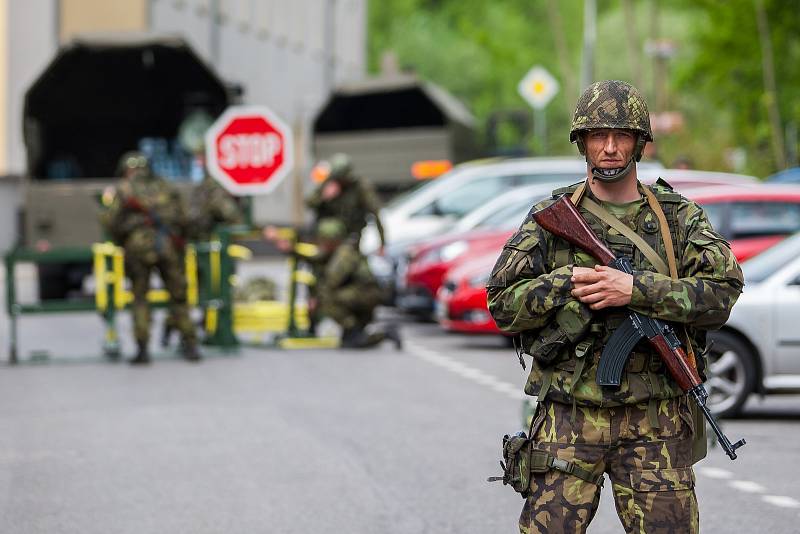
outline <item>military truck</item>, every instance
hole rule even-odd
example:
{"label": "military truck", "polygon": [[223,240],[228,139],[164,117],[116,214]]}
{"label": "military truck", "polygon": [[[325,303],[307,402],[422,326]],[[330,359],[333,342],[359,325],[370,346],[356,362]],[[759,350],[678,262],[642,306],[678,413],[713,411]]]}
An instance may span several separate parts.
{"label": "military truck", "polygon": [[[227,84],[180,38],[155,38],[151,36],[77,38],[61,49],[25,94],[23,128],[27,159],[27,173],[23,185],[22,246],[46,251],[57,247],[85,247],[103,238],[98,221],[99,199],[103,190],[114,182],[119,157],[128,150],[139,149],[148,154],[157,173],[178,183],[180,189],[189,191],[192,156],[185,146],[185,137],[191,134],[191,124],[215,119],[228,105],[236,103],[241,91]],[[42,299],[63,298],[80,289],[91,265],[81,263],[39,264],[39,294]]]}

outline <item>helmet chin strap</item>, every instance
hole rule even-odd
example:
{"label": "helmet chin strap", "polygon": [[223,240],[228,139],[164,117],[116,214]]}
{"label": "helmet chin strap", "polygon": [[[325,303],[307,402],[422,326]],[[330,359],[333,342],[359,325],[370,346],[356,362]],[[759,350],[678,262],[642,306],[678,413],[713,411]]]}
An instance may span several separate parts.
{"label": "helmet chin strap", "polygon": [[591,172],[592,178],[607,183],[615,183],[620,181],[632,171],[635,165],[635,158],[632,156],[628,163],[625,167],[610,169],[602,169],[593,166]]}

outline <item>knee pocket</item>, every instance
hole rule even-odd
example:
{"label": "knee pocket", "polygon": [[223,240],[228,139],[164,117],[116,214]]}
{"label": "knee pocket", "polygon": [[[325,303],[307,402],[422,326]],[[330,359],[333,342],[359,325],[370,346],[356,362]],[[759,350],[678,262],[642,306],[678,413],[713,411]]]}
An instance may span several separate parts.
{"label": "knee pocket", "polygon": [[638,470],[630,472],[630,484],[632,489],[637,492],[665,492],[687,490],[694,488],[695,483],[695,479],[693,471],[691,467],[681,467],[679,468],[668,468],[645,470]]}

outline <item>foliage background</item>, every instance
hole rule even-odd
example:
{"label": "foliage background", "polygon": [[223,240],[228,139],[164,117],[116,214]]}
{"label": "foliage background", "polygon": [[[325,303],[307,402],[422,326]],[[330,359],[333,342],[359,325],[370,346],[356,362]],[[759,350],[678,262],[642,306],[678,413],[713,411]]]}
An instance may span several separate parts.
{"label": "foliage background", "polygon": [[[640,86],[653,112],[656,94],[653,59],[644,52],[646,42],[655,36],[674,42],[677,52],[668,60],[665,97],[666,109],[682,112],[686,121],[682,132],[657,136],[658,157],[668,166],[678,157],[688,157],[697,168],[740,171],[765,176],[788,165],[796,165],[797,142],[790,135],[800,121],[800,31],[800,8],[795,1],[763,0],[773,51],[781,133],[789,133],[785,161],[776,161],[769,120],[756,13],[757,0],[629,0],[633,18],[626,16],[625,0],[599,0],[594,79],[624,79]],[[549,154],[574,154],[567,137],[572,109],[580,89],[575,82],[574,94],[568,94],[568,78],[578,81],[582,50],[583,0],[371,0],[369,6],[369,61],[371,73],[378,73],[384,51],[394,51],[404,69],[415,71],[421,77],[441,85],[463,100],[477,117],[481,133],[492,113],[502,110],[530,110],[515,90],[520,79],[532,65],[544,65],[559,81],[562,89],[546,110]],[[540,145],[531,138],[521,139],[516,132],[504,132],[505,143],[521,143],[535,153]],[[557,53],[557,39],[562,39],[566,50],[566,74]],[[729,156],[733,148],[746,155],[743,164],[736,165]],[[561,27],[553,27],[553,12],[557,13]]]}

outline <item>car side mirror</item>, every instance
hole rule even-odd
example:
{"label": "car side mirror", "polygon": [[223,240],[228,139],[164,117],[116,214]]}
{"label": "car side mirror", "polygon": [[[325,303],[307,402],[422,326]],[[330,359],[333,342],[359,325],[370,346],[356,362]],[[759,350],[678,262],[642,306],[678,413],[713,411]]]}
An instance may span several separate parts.
{"label": "car side mirror", "polygon": [[790,286],[800,286],[800,275],[798,275],[787,284]]}

